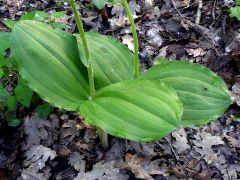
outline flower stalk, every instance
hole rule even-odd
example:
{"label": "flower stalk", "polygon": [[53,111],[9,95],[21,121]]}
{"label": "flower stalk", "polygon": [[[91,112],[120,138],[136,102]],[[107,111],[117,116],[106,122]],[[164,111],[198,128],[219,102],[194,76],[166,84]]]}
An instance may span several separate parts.
{"label": "flower stalk", "polygon": [[122,3],[127,14],[128,18],[129,19],[132,31],[132,33],[134,41],[134,79],[138,79],[139,74],[140,70],[139,63],[139,54],[138,56],[139,51],[138,38],[137,33],[136,26],[134,22],[132,13],[127,1],[128,0],[122,0]]}
{"label": "flower stalk", "polygon": [[94,98],[95,94],[95,90],[94,79],[92,63],[90,56],[90,55],[87,43],[84,31],[83,24],[81,20],[80,15],[77,10],[76,5],[76,4],[75,0],[69,0],[73,11],[74,15],[78,30],[79,30],[80,37],[83,43],[83,45],[86,57],[87,62],[88,76],[90,89],[90,93],[91,99]]}
{"label": "flower stalk", "polygon": [[[76,4],[75,0],[69,0],[72,8],[77,26],[77,28],[78,28],[81,40],[82,40],[85,53],[87,62],[88,75],[89,81],[90,91],[90,95],[91,99],[95,97],[95,90],[94,79],[92,62],[91,60],[89,51],[88,46],[85,35],[83,24],[81,20],[80,15],[77,10],[76,5]],[[98,134],[100,138],[102,145],[102,146],[104,149],[108,149],[108,135],[105,131],[98,127],[97,128]]]}

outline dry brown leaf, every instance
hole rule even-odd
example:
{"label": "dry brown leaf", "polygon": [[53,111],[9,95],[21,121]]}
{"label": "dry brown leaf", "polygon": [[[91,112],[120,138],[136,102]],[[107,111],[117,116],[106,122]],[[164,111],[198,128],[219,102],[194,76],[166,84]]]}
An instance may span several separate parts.
{"label": "dry brown leaf", "polygon": [[[55,151],[54,151],[47,147],[45,147],[41,145],[34,145],[26,152],[25,153],[26,159],[24,160],[24,164],[23,164],[25,168],[23,169],[21,174],[21,178],[25,180],[30,180],[34,179],[39,180],[48,180],[51,175],[49,166],[45,167],[45,163],[46,163],[48,159],[52,160],[57,156]],[[41,171],[41,172],[39,171],[40,169]]]}
{"label": "dry brown leaf", "polygon": [[74,152],[70,155],[69,160],[69,164],[74,167],[74,169],[78,171],[78,172],[82,171],[80,172],[85,172],[86,163],[83,159],[83,158],[80,154],[79,152]]}
{"label": "dry brown leaf", "polygon": [[160,167],[159,166],[160,160],[156,160],[152,161],[149,159],[130,154],[131,153],[127,153],[125,157],[125,161],[121,166],[122,168],[127,169],[131,171],[135,174],[136,178],[149,180],[153,180],[153,177],[150,175],[163,175],[165,172],[165,170]]}
{"label": "dry brown leaf", "polygon": [[[123,27],[128,24],[128,18],[121,3],[117,3],[112,9],[112,15],[114,15],[113,17],[109,19],[110,27],[113,31],[119,28]],[[136,18],[137,18],[136,12],[140,12],[141,6],[137,5],[135,0],[130,0],[129,3],[130,8],[132,12],[134,20]]]}
{"label": "dry brown leaf", "polygon": [[140,143],[132,141],[130,141],[127,145],[127,151],[129,151],[129,150],[133,152],[137,152],[135,153],[140,154],[147,158],[151,158],[157,155],[157,153],[155,151],[156,144],[154,143]]}
{"label": "dry brown leaf", "polygon": [[216,165],[215,166],[220,170],[224,180],[233,180],[237,179],[238,175],[237,175],[240,170],[240,165],[236,162],[235,164],[231,164],[227,161],[226,157],[222,154],[217,158],[219,158],[218,162],[214,164]]}
{"label": "dry brown leaf", "polygon": [[56,152],[47,147],[45,147],[41,145],[34,145],[25,153],[26,159],[24,161],[24,167],[26,167],[34,169],[37,171],[45,167],[45,163],[48,159],[52,160],[57,156]]}
{"label": "dry brown leaf", "polygon": [[198,133],[194,136],[196,140],[193,140],[193,144],[196,146],[194,147],[197,152],[201,154],[202,158],[203,156],[205,160],[208,164],[210,164],[214,162],[218,159],[217,155],[219,154],[217,153],[215,153],[212,148],[214,146],[219,145],[223,145],[224,143],[224,141],[218,136],[214,136],[209,133],[202,131],[204,132]]}
{"label": "dry brown leaf", "polygon": [[175,4],[177,8],[185,8],[189,7],[191,0],[174,0]]}
{"label": "dry brown leaf", "polygon": [[46,122],[46,120],[39,117],[37,113],[30,117],[26,117],[24,120],[24,133],[25,133],[27,137],[26,136],[26,141],[23,145],[22,149],[24,150],[28,149],[32,146],[35,145],[39,145],[42,140],[47,140],[48,138],[48,133],[44,127]]}
{"label": "dry brown leaf", "polygon": [[200,48],[192,49],[194,48],[185,48],[186,52],[187,50],[188,55],[193,56],[195,58],[196,57],[203,56],[207,53],[206,52],[204,49]]}
{"label": "dry brown leaf", "polygon": [[186,131],[185,133],[185,129],[182,128],[177,131],[174,131],[172,134],[172,135],[175,139],[172,144],[174,148],[175,148],[178,153],[181,153],[187,150],[188,149],[190,149],[190,147],[188,143]]}
{"label": "dry brown leaf", "polygon": [[233,85],[232,90],[232,95],[234,102],[236,102],[237,105],[240,106],[240,82],[237,82]]}
{"label": "dry brown leaf", "polygon": [[17,179],[22,180],[48,180],[50,178],[51,174],[51,168],[48,166],[46,167],[45,168],[40,171],[42,172],[36,172],[31,169],[32,168],[23,169],[21,175],[21,179],[19,178]]}
{"label": "dry brown leaf", "polygon": [[80,132],[80,130],[85,128],[85,127],[78,123],[77,122],[76,120],[68,120],[68,122],[63,124],[62,128],[64,128],[61,133],[61,135],[63,138],[68,137],[71,139],[69,140],[73,140],[74,138],[79,136]]}
{"label": "dry brown leaf", "polygon": [[128,47],[132,52],[134,50],[133,37],[131,35],[125,34],[127,35],[122,36],[122,43],[128,46]]}
{"label": "dry brown leaf", "polygon": [[59,139],[58,138],[58,134],[55,130],[59,128],[59,120],[57,116],[53,114],[50,116],[50,120],[40,118],[38,114],[36,113],[31,117],[26,117],[24,120],[24,132],[26,136],[26,140],[22,145],[22,149],[25,150],[29,149],[31,146],[35,145],[44,144],[45,146],[49,146],[53,144],[55,140]]}
{"label": "dry brown leaf", "polygon": [[99,162],[92,167],[94,168],[90,171],[85,173],[86,172],[80,172],[74,180],[96,180],[94,179],[103,180],[124,180],[128,179],[128,175],[124,174],[125,173],[120,172],[120,169],[114,167],[116,163],[115,161],[106,162],[102,161]]}

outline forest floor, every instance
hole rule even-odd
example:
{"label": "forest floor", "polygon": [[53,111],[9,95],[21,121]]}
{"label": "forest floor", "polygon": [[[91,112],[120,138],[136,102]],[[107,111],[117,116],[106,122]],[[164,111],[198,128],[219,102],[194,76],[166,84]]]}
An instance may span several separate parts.
{"label": "forest floor", "polygon": [[[236,18],[230,18],[228,10],[231,5],[228,1],[211,0],[203,1],[202,8],[199,0],[144,0],[138,1],[130,0],[130,4],[137,25],[140,47],[140,57],[142,68],[148,68],[154,63],[154,59],[162,57],[177,60],[187,60],[204,65],[220,75],[225,80],[236,101],[231,105],[225,114],[215,122],[199,128],[193,128],[181,129],[158,141],[150,143],[138,143],[113,137],[109,138],[109,150],[103,150],[94,128],[87,125],[78,113],[71,113],[54,108],[46,119],[42,118],[34,111],[35,107],[24,108],[19,104],[15,110],[22,119],[22,123],[17,127],[9,127],[6,122],[5,111],[0,112],[0,179],[37,180],[51,179],[64,180],[79,179],[83,180],[106,179],[118,180],[135,179],[155,179],[159,180],[172,179],[197,179],[201,180],[216,179],[232,180],[240,179],[240,119],[239,121],[240,111],[240,23]],[[78,5],[83,18],[86,31],[92,30],[118,38],[131,49],[133,49],[133,41],[125,12],[122,7],[118,5],[100,10],[94,9],[87,0]],[[67,11],[66,15],[58,20],[67,26],[70,32],[76,32],[76,27],[68,2],[46,0],[42,1],[20,0],[1,0],[0,5],[0,31],[10,31],[1,21],[12,19],[17,19],[26,12],[36,9],[50,13],[57,11]]]}

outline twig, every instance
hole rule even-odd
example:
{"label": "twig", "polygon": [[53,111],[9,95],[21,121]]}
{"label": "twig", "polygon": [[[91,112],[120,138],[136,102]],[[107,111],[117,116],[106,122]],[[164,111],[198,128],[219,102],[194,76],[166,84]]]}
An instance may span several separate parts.
{"label": "twig", "polygon": [[185,19],[184,22],[192,28],[193,28],[198,32],[207,40],[210,45],[215,51],[220,58],[222,55],[218,50],[212,43],[214,40],[213,40],[214,38],[210,31],[208,31],[210,30],[200,25],[194,23],[189,20]]}
{"label": "twig", "polygon": [[197,14],[195,22],[195,24],[199,24],[201,19],[201,15],[202,11],[201,13],[203,7],[203,3],[202,0],[198,0],[198,7]]}
{"label": "twig", "polygon": [[167,138],[165,138],[169,145],[173,154],[174,155],[176,160],[179,161],[179,158],[177,154],[173,148],[171,143],[169,139]]}
{"label": "twig", "polygon": [[[183,22],[190,26],[190,27],[194,29],[198,32],[207,40],[210,45],[215,51],[218,56],[221,57],[222,55],[218,50],[212,43],[213,39],[212,34],[208,31],[210,30],[198,24],[192,22],[184,17],[176,6],[175,1],[173,0],[171,0],[174,8],[176,10]],[[201,1],[201,5],[199,6],[202,6],[202,0],[198,0]],[[201,14],[201,11],[200,12]]]}
{"label": "twig", "polygon": [[175,1],[173,0],[171,0],[172,3],[174,8],[182,19],[184,20],[184,18],[180,11],[179,10],[176,6]]}
{"label": "twig", "polygon": [[218,0],[214,0],[214,2],[212,12],[212,16],[214,20],[216,19],[215,14],[215,12],[217,1]]}

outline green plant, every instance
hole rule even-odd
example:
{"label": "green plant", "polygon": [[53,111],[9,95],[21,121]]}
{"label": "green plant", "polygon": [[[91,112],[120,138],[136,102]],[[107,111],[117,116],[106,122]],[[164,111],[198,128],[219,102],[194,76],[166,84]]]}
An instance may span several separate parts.
{"label": "green plant", "polygon": [[230,10],[230,17],[233,17],[231,18],[236,17],[239,21],[240,19],[240,0],[236,0],[236,6],[235,7],[231,7]]}
{"label": "green plant", "polygon": [[114,136],[125,138],[132,140],[146,142],[160,139],[176,129],[180,127],[186,127],[199,126],[210,122],[220,116],[228,107],[231,102],[227,87],[221,78],[203,66],[184,61],[170,61],[162,60],[156,65],[145,72],[140,72],[138,60],[138,53],[137,32],[126,0],[122,1],[129,17],[135,42],[135,50],[134,54],[124,45],[111,37],[101,35],[91,32],[85,33],[83,29],[83,25],[77,11],[75,1],[70,0],[80,35],[72,35],[58,29],[54,29],[50,26],[41,22],[25,20],[17,23],[12,30],[10,37],[10,43],[12,55],[17,62],[21,76],[27,81],[29,87],[39,94],[44,100],[54,106],[71,111],[79,111],[86,121],[95,126],[97,126],[102,140],[106,142],[106,132]]}
{"label": "green plant", "polygon": [[[1,78],[0,85],[0,105],[1,113],[5,113],[4,114],[9,125],[10,126],[16,126],[20,124],[21,120],[17,116],[15,111],[19,103],[22,107],[30,108],[30,104],[33,100],[33,91],[28,87],[23,79],[19,78],[17,73],[18,69],[16,62],[13,58],[6,56],[5,51],[10,48],[10,43],[9,39],[11,34],[7,32],[0,32],[0,78]],[[30,12],[23,15],[19,20],[35,20],[48,22],[52,26],[56,28],[62,27],[65,25],[57,26],[56,25],[55,19],[59,18],[65,15],[65,11],[52,13],[51,15],[42,11],[34,10]],[[36,113],[37,111],[41,117],[46,117],[51,110],[48,104],[39,105],[36,109]],[[11,21],[3,21],[8,28],[12,29],[17,22],[18,21],[9,20]],[[5,89],[6,86],[10,87],[10,91]],[[35,99],[39,99],[36,95]]]}
{"label": "green plant", "polygon": [[[43,11],[33,10],[33,11],[26,13],[25,14],[21,16],[19,20],[33,20],[42,22],[46,22],[52,26],[52,27],[61,29],[65,29],[67,28],[66,25],[60,23],[56,21],[57,19],[62,17],[66,15],[66,13],[65,11],[55,12],[51,13],[53,14],[49,14]],[[18,21],[14,20],[8,20],[4,21],[4,23],[8,28],[13,29],[13,28]]]}

